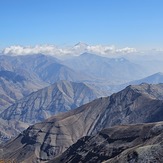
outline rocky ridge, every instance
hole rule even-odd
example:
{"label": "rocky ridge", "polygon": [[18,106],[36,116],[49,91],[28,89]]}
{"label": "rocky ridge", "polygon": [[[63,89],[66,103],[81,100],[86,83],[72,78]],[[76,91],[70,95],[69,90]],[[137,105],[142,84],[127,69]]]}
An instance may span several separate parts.
{"label": "rocky ridge", "polygon": [[22,122],[33,124],[37,122],[40,122],[56,114],[74,109],[99,97],[104,96],[104,93],[96,90],[87,85],[83,83],[78,83],[66,81],[60,81],[58,82],[57,82],[52,85],[35,92],[25,97],[20,100],[16,101],[16,103],[12,105],[3,111],[0,115],[0,117],[4,119],[5,120],[18,120]]}

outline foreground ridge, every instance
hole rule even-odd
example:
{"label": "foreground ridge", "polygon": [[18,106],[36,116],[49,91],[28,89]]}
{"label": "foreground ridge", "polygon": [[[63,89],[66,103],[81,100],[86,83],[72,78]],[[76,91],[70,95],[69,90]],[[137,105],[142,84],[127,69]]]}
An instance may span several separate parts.
{"label": "foreground ridge", "polygon": [[127,125],[117,126],[109,128],[103,130],[97,134],[92,136],[87,136],[80,139],[74,144],[67,149],[63,154],[53,160],[47,163],[68,163],[66,162],[72,163],[76,162],[91,163],[98,162],[100,163],[104,161],[106,163],[126,163],[137,162],[141,163],[148,162],[163,162],[163,122],[156,123],[143,124]]}
{"label": "foreground ridge", "polygon": [[14,159],[18,162],[37,162],[41,161],[44,162],[52,159],[61,154],[66,150],[79,139],[85,136],[90,136],[96,134],[103,129],[118,125],[126,124],[147,123],[163,121],[163,93],[163,84],[154,85],[142,84],[138,86],[129,86],[125,89],[109,97],[101,98],[97,99],[74,110],[61,114],[52,117],[43,122],[31,126],[21,134],[17,137],[4,145],[3,150],[3,157],[9,159]]}

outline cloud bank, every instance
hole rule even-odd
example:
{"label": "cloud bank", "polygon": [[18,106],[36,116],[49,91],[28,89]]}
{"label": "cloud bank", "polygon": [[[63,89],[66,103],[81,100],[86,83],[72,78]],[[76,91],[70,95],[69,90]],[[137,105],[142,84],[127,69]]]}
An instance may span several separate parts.
{"label": "cloud bank", "polygon": [[25,55],[34,54],[38,54],[42,53],[43,54],[52,55],[57,57],[72,56],[77,56],[85,52],[92,53],[104,56],[106,56],[118,54],[124,54],[135,53],[137,50],[134,48],[124,47],[126,48],[116,48],[115,46],[101,45],[88,45],[84,43],[79,43],[75,45],[70,47],[59,47],[55,45],[45,45],[27,46],[19,46],[21,45],[16,46],[16,45],[5,48],[2,52],[3,54],[14,55]]}

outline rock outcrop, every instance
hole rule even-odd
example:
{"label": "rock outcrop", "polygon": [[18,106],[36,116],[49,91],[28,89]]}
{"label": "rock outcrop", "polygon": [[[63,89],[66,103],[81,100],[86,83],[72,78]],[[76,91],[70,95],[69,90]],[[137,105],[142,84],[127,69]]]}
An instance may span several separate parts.
{"label": "rock outcrop", "polygon": [[15,101],[20,99],[28,95],[33,92],[38,90],[48,85],[43,82],[37,82],[39,81],[35,79],[35,80],[27,78],[27,76],[25,75],[19,75],[19,73],[16,73],[12,71],[7,71],[5,70],[1,71],[0,69],[0,112],[7,107],[15,102]]}
{"label": "rock outcrop", "polygon": [[92,136],[87,136],[80,139],[74,144],[67,149],[62,155],[48,162],[49,163],[80,163],[78,162],[85,163],[102,163],[100,162],[109,163],[135,163],[154,162],[159,163],[163,162],[163,122],[156,123],[128,125],[117,126],[103,130],[97,134]]}

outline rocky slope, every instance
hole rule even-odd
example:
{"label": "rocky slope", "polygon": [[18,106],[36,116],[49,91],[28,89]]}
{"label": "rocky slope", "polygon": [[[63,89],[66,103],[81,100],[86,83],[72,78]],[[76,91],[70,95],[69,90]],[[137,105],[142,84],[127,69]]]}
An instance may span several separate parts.
{"label": "rocky slope", "polygon": [[103,130],[97,134],[92,136],[87,136],[80,139],[74,144],[67,149],[61,156],[57,157],[53,160],[49,161],[49,163],[80,163],[78,162],[85,163],[99,163],[103,162],[108,163],[133,163],[140,162],[138,163],[151,162],[157,162],[155,163],[163,162],[163,122],[156,122],[158,123],[141,124],[129,125],[125,125],[108,128]]}
{"label": "rocky slope", "polygon": [[0,118],[0,144],[1,144],[5,142],[14,137],[15,137],[22,131],[29,127],[29,124],[18,121],[12,120],[5,120]]}
{"label": "rocky slope", "polygon": [[3,148],[3,158],[14,159],[18,162],[43,162],[52,159],[63,152],[71,145],[75,143],[81,137],[95,134],[102,129],[117,125],[124,124],[145,123],[152,122],[163,121],[163,84],[155,85],[143,84],[139,86],[130,86],[120,92],[116,93],[109,97],[104,98],[100,98],[90,103],[84,105],[74,110],[52,117],[44,122],[36,124],[31,126],[16,138],[6,144]]}
{"label": "rocky slope", "polygon": [[12,105],[3,111],[0,115],[0,117],[4,119],[5,120],[17,120],[28,123],[33,124],[44,120],[58,113],[65,112],[78,107],[95,99],[99,97],[104,96],[103,92],[100,92],[91,88],[83,83],[79,83],[64,81],[60,81],[50,86],[33,93],[26,97],[20,100],[16,101],[16,103]]}
{"label": "rocky slope", "polygon": [[15,101],[24,97],[28,95],[32,92],[36,91],[46,86],[47,86],[47,84],[43,82],[39,82],[38,80],[34,80],[30,79],[25,75],[21,75],[12,71],[4,70],[0,70],[0,112],[5,108],[10,105],[14,103]]}

